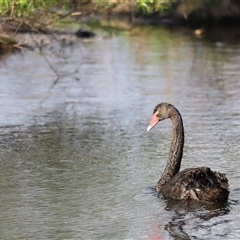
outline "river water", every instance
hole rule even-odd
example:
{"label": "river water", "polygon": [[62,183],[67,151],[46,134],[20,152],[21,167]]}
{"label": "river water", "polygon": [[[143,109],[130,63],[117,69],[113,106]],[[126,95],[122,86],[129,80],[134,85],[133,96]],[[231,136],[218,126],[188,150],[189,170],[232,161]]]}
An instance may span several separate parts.
{"label": "river water", "polygon": [[[78,41],[76,45],[64,47],[55,42],[44,50],[44,57],[37,49],[32,51],[27,50],[1,58],[0,67],[0,208],[0,239],[122,239],[126,240],[143,239],[159,240],[176,239],[240,239],[240,200],[239,175],[240,107],[240,45],[214,41],[205,41],[179,31],[148,27],[143,27],[116,33],[99,32],[93,41]],[[163,121],[148,134],[146,130],[155,105],[163,101],[173,103],[182,114],[186,136],[182,168],[208,166],[215,170],[226,173],[229,180],[231,193],[227,203],[207,206],[196,202],[172,201],[157,197],[153,189],[165,166],[171,139],[171,120]]]}

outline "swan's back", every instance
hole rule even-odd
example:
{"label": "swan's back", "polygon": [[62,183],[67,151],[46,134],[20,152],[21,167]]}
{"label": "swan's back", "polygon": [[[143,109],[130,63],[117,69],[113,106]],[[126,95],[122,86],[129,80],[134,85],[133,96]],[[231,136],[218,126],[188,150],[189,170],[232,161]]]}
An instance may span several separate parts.
{"label": "swan's back", "polygon": [[157,187],[157,191],[162,193],[164,197],[174,199],[194,199],[202,201],[210,201],[212,202],[222,200],[226,200],[229,194],[228,187],[228,181],[224,174],[217,172],[212,171],[209,167],[201,167],[199,168],[192,168],[186,169],[178,173],[172,178],[162,186],[158,184]]}

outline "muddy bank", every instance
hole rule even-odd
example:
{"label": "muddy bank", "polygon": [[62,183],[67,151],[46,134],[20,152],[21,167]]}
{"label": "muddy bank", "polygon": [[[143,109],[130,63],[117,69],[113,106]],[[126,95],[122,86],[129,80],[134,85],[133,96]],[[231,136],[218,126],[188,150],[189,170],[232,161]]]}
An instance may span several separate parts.
{"label": "muddy bank", "polygon": [[[65,46],[74,44],[77,38],[87,39],[92,38],[96,35],[92,32],[84,29],[80,27],[75,30],[68,27],[57,27],[50,24],[44,23],[37,25],[28,21],[28,19],[21,19],[16,18],[2,21],[0,19],[0,54],[2,54],[10,51],[14,51],[19,49],[26,48],[32,50],[37,47],[39,48],[44,47],[48,45],[54,41],[62,42]],[[71,21],[73,22],[76,20],[72,19]]]}

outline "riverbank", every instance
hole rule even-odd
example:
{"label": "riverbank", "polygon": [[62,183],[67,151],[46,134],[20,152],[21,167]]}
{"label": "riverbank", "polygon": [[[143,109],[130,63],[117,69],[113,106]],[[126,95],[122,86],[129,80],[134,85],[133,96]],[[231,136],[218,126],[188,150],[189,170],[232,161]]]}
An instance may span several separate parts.
{"label": "riverbank", "polygon": [[[111,27],[119,28],[130,29],[137,25],[157,25],[171,27],[183,26],[191,30],[195,34],[202,37],[210,28],[219,28],[234,27],[239,28],[240,24],[240,3],[237,1],[224,0],[216,2],[217,1],[193,1],[175,2],[171,4],[171,7],[163,8],[162,11],[156,11],[152,8],[147,10],[147,5],[143,5],[144,9],[136,8],[132,1],[124,1],[110,5],[105,6],[98,4],[96,6],[96,1],[88,1],[84,4],[75,4],[70,10],[64,10],[60,8],[51,8],[46,12],[38,10],[36,14],[23,17],[9,17],[3,16],[0,20],[0,49],[6,51],[23,48],[32,48],[42,44],[44,42],[43,46],[48,42],[52,41],[52,36],[54,33],[54,40],[59,39],[64,39],[73,43],[76,37],[87,38],[94,37],[94,33],[83,28],[89,25],[94,25],[100,27],[108,25]],[[20,34],[31,33],[44,35],[45,41],[41,40],[36,44],[31,38],[27,40],[17,35]],[[69,25],[73,25],[75,22],[75,27],[68,28]]]}

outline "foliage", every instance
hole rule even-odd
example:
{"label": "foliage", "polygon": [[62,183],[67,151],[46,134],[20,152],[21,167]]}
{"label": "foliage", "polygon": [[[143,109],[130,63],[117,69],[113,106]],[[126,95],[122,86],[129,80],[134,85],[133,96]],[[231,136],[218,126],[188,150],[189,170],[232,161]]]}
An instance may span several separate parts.
{"label": "foliage", "polygon": [[160,12],[170,8],[172,3],[172,1],[170,0],[136,0],[136,6],[137,10],[139,10],[143,13],[147,13]]}
{"label": "foliage", "polygon": [[[114,7],[118,4],[118,1],[112,0],[100,0],[102,1],[96,0],[92,0],[92,2],[91,0],[92,4],[94,4],[96,9],[106,9],[104,10],[110,9]],[[126,1],[126,5],[128,2],[130,1]]]}
{"label": "foliage", "polygon": [[0,6],[1,6],[0,10],[0,14],[3,15],[9,15],[10,17],[23,15],[27,15],[33,12],[34,12],[35,9],[40,8],[44,9],[55,5],[57,4],[57,0],[0,0]]}
{"label": "foliage", "polygon": [[91,3],[96,5],[96,9],[103,9],[108,10],[115,7],[119,5],[125,5],[126,9],[128,7],[134,7],[136,11],[138,11],[142,13],[152,13],[158,11],[163,11],[171,7],[171,3],[178,0],[91,0]]}
{"label": "foliage", "polygon": [[137,11],[144,13],[148,13],[165,10],[167,8],[171,7],[171,2],[174,0],[74,0],[33,0],[0,0],[0,15],[7,15],[11,17],[15,16],[28,15],[32,13],[37,9],[49,9],[57,6],[63,8],[72,8],[76,5],[79,6],[87,4],[92,4],[97,9],[108,10],[113,8],[119,4],[127,6],[131,5],[134,6]]}

